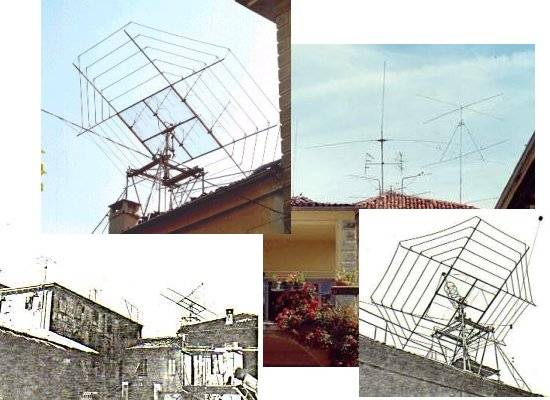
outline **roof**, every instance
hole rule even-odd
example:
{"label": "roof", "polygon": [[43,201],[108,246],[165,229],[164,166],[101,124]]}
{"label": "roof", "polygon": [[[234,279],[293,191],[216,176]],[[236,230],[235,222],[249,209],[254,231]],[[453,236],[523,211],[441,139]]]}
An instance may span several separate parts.
{"label": "roof", "polygon": [[321,202],[315,201],[307,197],[303,196],[296,196],[291,198],[291,206],[294,207],[345,207],[354,208],[354,203],[341,203],[325,202]]}
{"label": "roof", "polygon": [[260,15],[274,22],[278,14],[282,11],[290,7],[290,0],[236,0],[236,2],[246,7]]}
{"label": "roof", "polygon": [[232,191],[242,187],[253,183],[270,176],[277,176],[282,170],[282,160],[281,159],[265,164],[259,167],[251,174],[247,177],[224,186],[220,187],[216,190],[195,198],[179,207],[167,212],[162,213],[123,232],[124,233],[138,233],[149,225],[155,225],[160,224],[176,216],[186,213],[195,207],[219,197],[228,194]]}
{"label": "roof", "polygon": [[535,135],[534,131],[511,175],[499,199],[496,204],[495,208],[511,208],[509,206],[518,191],[522,189],[527,191],[532,190],[533,192],[533,202],[534,200],[534,179],[532,176],[533,188],[529,187],[527,174],[532,167],[534,174],[535,154]]}
{"label": "roof", "polygon": [[8,288],[0,288],[0,293],[24,293],[49,288],[54,288],[61,289],[81,298],[82,300],[94,305],[104,310],[115,314],[121,318],[126,320],[136,325],[142,326],[143,325],[111,309],[78,293],[59,284],[55,282],[43,284],[24,287]]}
{"label": "roof", "polygon": [[360,209],[472,209],[476,207],[465,204],[449,201],[432,199],[410,195],[403,194],[393,191],[389,191],[379,196],[372,197],[360,202],[356,203],[356,207]]}
{"label": "roof", "polygon": [[328,203],[318,202],[302,196],[291,198],[291,206],[299,208],[328,208],[371,209],[472,209],[476,207],[465,204],[442,200],[433,199],[404,194],[390,190],[381,195],[372,197],[355,203]]}
{"label": "roof", "polygon": [[233,324],[229,325],[225,325],[225,317],[207,321],[197,323],[188,325],[183,325],[178,331],[178,333],[184,333],[195,332],[205,330],[216,327],[226,328],[227,330],[238,328],[244,328],[257,329],[258,323],[258,316],[253,314],[243,313],[234,315],[233,320]]}
{"label": "roof", "polygon": [[0,336],[2,334],[20,338],[49,346],[54,348],[66,350],[69,349],[94,354],[98,354],[98,352],[77,342],[55,333],[44,329],[16,330],[8,327],[0,326]]}

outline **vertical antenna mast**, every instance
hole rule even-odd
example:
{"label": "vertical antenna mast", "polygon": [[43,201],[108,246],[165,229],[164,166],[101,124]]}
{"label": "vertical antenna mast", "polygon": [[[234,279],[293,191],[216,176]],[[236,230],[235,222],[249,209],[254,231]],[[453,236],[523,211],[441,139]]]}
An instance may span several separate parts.
{"label": "vertical antenna mast", "polygon": [[384,61],[383,68],[383,74],[382,97],[381,121],[380,128],[380,139],[378,139],[380,146],[381,157],[380,161],[381,171],[381,176],[380,195],[382,195],[384,191],[384,141],[385,143],[384,134],[384,117],[385,95],[385,87],[386,65],[386,61]]}

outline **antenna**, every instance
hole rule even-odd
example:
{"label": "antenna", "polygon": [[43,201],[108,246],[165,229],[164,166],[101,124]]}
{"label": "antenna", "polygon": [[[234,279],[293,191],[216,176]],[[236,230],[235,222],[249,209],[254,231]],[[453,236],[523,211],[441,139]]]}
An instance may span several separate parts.
{"label": "antenna", "polygon": [[517,387],[529,389],[526,383],[502,349],[505,338],[527,307],[534,304],[529,280],[527,256],[529,248],[526,244],[478,217],[474,217],[450,227],[414,238],[400,241],[387,269],[372,294],[370,308],[362,307],[368,318],[362,321],[377,329],[381,329],[400,348],[434,358],[456,368],[487,378],[500,380],[503,372],[513,379]]}
{"label": "antenna", "polygon": [[40,256],[35,259],[43,268],[43,282],[42,286],[41,307],[41,316],[40,314],[41,319],[40,323],[42,328],[45,328],[47,324],[47,316],[45,304],[46,302],[46,293],[44,289],[47,282],[47,275],[48,265],[57,263],[53,258],[46,256]]}
{"label": "antenna", "polygon": [[407,179],[408,180],[423,176],[429,175],[431,174],[427,174],[423,171],[420,172],[420,173],[413,175],[402,177],[401,182],[401,194],[404,194],[404,183]]}
{"label": "antenna", "polygon": [[386,71],[386,61],[384,61],[383,68],[383,74],[382,97],[381,117],[380,130],[380,136],[379,140],[380,146],[380,156],[381,178],[380,176],[381,184],[381,195],[384,191],[384,145],[385,141],[384,136],[384,120],[385,98],[385,93]]}
{"label": "antenna", "polygon": [[129,318],[138,322],[139,322],[140,314],[140,309],[125,298],[123,298],[123,300],[125,304],[126,309],[128,318]]}
{"label": "antenna", "polygon": [[188,295],[184,295],[173,289],[167,288],[168,292],[164,294],[161,292],[161,296],[183,308],[186,312],[182,318],[182,324],[190,324],[204,321],[206,317],[203,315],[206,314],[216,315],[211,311],[196,301],[191,298],[196,292],[200,288],[205,284],[201,283],[192,290]]}
{"label": "antenna", "polygon": [[459,154],[458,158],[459,162],[459,202],[462,202],[463,194],[463,160],[464,156],[463,151],[463,130],[467,130],[466,131],[477,152],[480,156],[482,161],[486,162],[481,149],[470,130],[467,126],[464,120],[464,112],[469,111],[499,120],[501,119],[489,113],[480,111],[476,109],[472,108],[472,106],[492,100],[503,95],[503,92],[495,95],[470,102],[458,104],[443,101],[432,97],[420,95],[418,96],[426,99],[448,105],[453,106],[454,108],[438,115],[425,121],[424,124],[428,124],[447,116],[458,113],[458,120],[451,132],[450,138],[446,145],[439,162],[443,162],[450,146],[453,142],[455,136],[458,130],[459,136]]}
{"label": "antenna", "polygon": [[148,26],[131,22],[81,53],[73,64],[80,79],[81,124],[65,122],[71,127],[94,142],[124,176],[123,199],[135,201],[140,207],[141,219],[145,220],[183,205],[213,190],[249,176],[262,166],[281,158],[278,108],[234,53],[228,48]]}

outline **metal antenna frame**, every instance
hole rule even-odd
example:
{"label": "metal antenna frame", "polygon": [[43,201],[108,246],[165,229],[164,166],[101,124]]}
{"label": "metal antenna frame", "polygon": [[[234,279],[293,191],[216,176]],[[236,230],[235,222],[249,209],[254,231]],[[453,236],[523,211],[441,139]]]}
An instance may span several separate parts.
{"label": "metal antenna frame", "polygon": [[452,131],[449,139],[439,161],[439,162],[443,162],[449,148],[458,130],[459,134],[459,202],[462,202],[463,194],[463,129],[465,129],[470,139],[474,146],[476,151],[480,156],[482,161],[485,162],[482,150],[475,140],[473,135],[465,123],[464,118],[464,111],[468,111],[493,118],[500,121],[503,120],[489,113],[480,111],[476,109],[472,108],[472,106],[486,102],[499,97],[503,96],[503,92],[495,95],[474,101],[460,104],[457,104],[440,100],[429,96],[419,95],[418,96],[426,99],[455,107],[455,108],[440,114],[423,122],[423,124],[428,124],[447,116],[458,113],[459,117],[456,125]]}
{"label": "metal antenna frame", "polygon": [[81,53],[73,64],[80,78],[81,122],[79,135],[90,135],[110,152],[109,160],[126,171],[123,199],[133,197],[141,206],[142,217],[147,218],[180,206],[209,191],[249,176],[256,170],[280,157],[279,110],[246,69],[243,64],[229,48],[175,34],[141,24],[130,22]]}
{"label": "metal antenna frame", "polygon": [[[375,340],[379,331],[384,332],[384,342],[390,340],[399,348],[428,356],[451,366],[474,373],[484,378],[494,378],[500,380],[501,364],[505,366],[519,388],[530,390],[527,384],[502,350],[506,336],[527,307],[534,304],[529,280],[527,255],[529,246],[478,217],[474,217],[448,228],[411,239],[400,241],[387,269],[371,295],[370,302],[360,307],[364,317],[360,320],[374,330]],[[494,349],[494,358],[489,357],[491,345]]]}
{"label": "metal antenna frame", "polygon": [[202,282],[197,286],[188,294],[184,295],[174,289],[168,288],[169,293],[165,294],[161,293],[160,295],[170,301],[183,308],[188,314],[182,317],[182,323],[189,324],[204,321],[206,317],[204,315],[205,313],[213,315],[216,314],[191,298],[196,292],[200,288],[205,284]]}

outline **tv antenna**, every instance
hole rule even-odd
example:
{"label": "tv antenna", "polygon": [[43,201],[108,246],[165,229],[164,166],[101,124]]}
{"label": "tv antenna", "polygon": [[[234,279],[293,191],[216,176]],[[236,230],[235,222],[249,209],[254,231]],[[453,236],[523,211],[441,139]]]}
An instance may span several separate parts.
{"label": "tv antenna", "polygon": [[472,106],[484,103],[499,97],[503,96],[503,92],[495,95],[469,102],[460,103],[460,104],[444,101],[430,96],[418,95],[419,97],[453,107],[453,108],[423,122],[424,124],[428,124],[447,116],[458,114],[458,119],[456,124],[452,129],[449,139],[441,155],[439,162],[442,162],[450,160],[445,158],[450,147],[453,143],[457,132],[458,132],[459,152],[458,156],[459,164],[459,202],[462,203],[463,191],[463,159],[465,154],[463,152],[463,133],[466,132],[476,151],[484,163],[485,159],[482,149],[478,144],[472,133],[466,124],[464,118],[464,112],[470,112],[489,117],[501,121],[501,118],[484,111],[481,111],[474,108]]}
{"label": "tv antenna", "polygon": [[215,313],[211,311],[192,298],[192,297],[204,284],[202,282],[192,290],[186,296],[173,289],[169,288],[166,294],[161,293],[161,296],[183,308],[184,312],[182,319],[182,324],[191,324],[201,322],[205,320],[208,314],[215,316]]}
{"label": "tv antenna", "polygon": [[521,389],[531,390],[503,349],[506,337],[519,318],[530,305],[535,305],[532,296],[528,271],[528,245],[478,217],[474,217],[450,227],[414,238],[400,241],[394,254],[382,278],[372,293],[370,306],[360,308],[368,316],[361,321],[374,328],[375,337],[378,329],[384,333],[384,341],[389,336],[397,347],[433,358],[456,368],[487,378],[501,380],[502,371],[507,373]]}
{"label": "tv antenna", "polygon": [[[126,199],[139,203],[141,218],[145,220],[183,205],[207,193],[249,176],[262,167],[280,158],[279,109],[229,48],[165,31],[138,23],[130,22],[78,55],[74,65],[80,80],[81,124],[65,120],[69,126],[93,141],[124,176],[125,185],[117,200]],[[94,231],[106,220],[105,216]]]}
{"label": "tv antenna", "polygon": [[126,308],[128,318],[129,318],[135,321],[139,322],[140,314],[140,309],[125,298],[123,298],[124,303]]}

